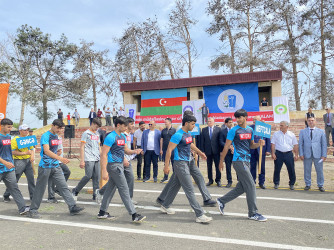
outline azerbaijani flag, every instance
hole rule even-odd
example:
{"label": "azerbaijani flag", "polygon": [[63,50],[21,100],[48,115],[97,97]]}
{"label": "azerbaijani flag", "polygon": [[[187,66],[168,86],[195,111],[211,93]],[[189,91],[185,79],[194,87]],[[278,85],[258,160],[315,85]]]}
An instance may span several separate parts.
{"label": "azerbaijani flag", "polygon": [[181,89],[171,89],[163,90],[141,91],[141,116],[167,115],[182,114],[182,102],[187,100],[187,91],[186,87]]}

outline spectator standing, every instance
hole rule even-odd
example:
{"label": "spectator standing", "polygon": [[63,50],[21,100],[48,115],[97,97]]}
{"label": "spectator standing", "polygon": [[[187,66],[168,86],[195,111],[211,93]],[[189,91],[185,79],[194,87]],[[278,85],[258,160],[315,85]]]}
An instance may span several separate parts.
{"label": "spectator standing", "polygon": [[328,106],[326,109],[326,114],[323,115],[323,120],[325,124],[325,130],[326,136],[327,146],[330,146],[329,139],[329,135],[332,134],[332,141],[334,142],[333,132],[334,128],[334,116],[332,112],[331,114],[331,110]]}
{"label": "spectator standing", "polygon": [[304,190],[309,190],[311,186],[311,178],[312,162],[313,162],[316,170],[317,176],[317,184],[320,191],[324,192],[325,190],[323,186],[324,184],[323,163],[326,159],[327,155],[327,146],[325,132],[321,129],[315,127],[316,121],[314,117],[309,117],[307,121],[308,123],[308,127],[300,131],[299,138],[299,151],[300,157],[303,161],[304,165],[304,176],[305,186]]}
{"label": "spectator standing", "polygon": [[66,117],[67,117],[67,122],[69,126],[71,121],[71,116],[69,111],[68,114]]}
{"label": "spectator standing", "polygon": [[207,167],[209,183],[208,181],[207,186],[213,185],[213,178],[212,167],[214,161],[216,171],[216,175],[215,182],[216,182],[218,187],[221,187],[221,173],[219,169],[219,164],[221,148],[220,149],[219,140],[220,128],[216,126],[215,127],[215,122],[213,118],[209,116],[208,121],[208,126],[202,129],[201,138],[201,142],[202,144],[201,149],[204,151],[207,158]]}
{"label": "spectator standing", "polygon": [[262,101],[261,102],[261,106],[269,106],[269,102],[267,101],[266,97],[263,97]]}
{"label": "spectator standing", "polygon": [[288,171],[289,179],[289,184],[290,190],[294,190],[294,185],[296,181],[295,166],[294,161],[298,160],[298,143],[296,137],[292,131],[288,131],[289,123],[285,121],[280,121],[280,131],[275,132],[272,138],[271,143],[271,149],[272,157],[274,161],[274,175],[273,180],[275,189],[278,189],[280,182],[280,174],[283,163],[286,165]]}
{"label": "spectator standing", "polygon": [[97,113],[97,118],[102,119],[103,115],[103,113],[100,109],[99,107]]}
{"label": "spectator standing", "polygon": [[[230,188],[233,182],[232,179],[231,169],[233,157],[234,149],[233,145],[230,145],[230,147],[225,157],[224,162],[225,160],[226,171],[227,185],[224,187],[229,188]],[[224,148],[225,146],[228,133],[232,128],[233,126],[233,122],[232,118],[226,118],[224,122],[224,128],[221,129],[219,136],[219,141],[221,148]]]}
{"label": "spectator standing", "polygon": [[204,102],[201,108],[202,119],[202,123],[203,125],[207,123],[208,119],[209,112],[209,108],[207,107],[205,103]]}
{"label": "spectator standing", "polygon": [[97,115],[93,108],[92,107],[88,117],[90,120],[90,126],[91,126],[93,119],[97,117]]}
{"label": "spectator standing", "polygon": [[[134,149],[139,149],[143,148],[140,146],[142,145],[141,142],[143,132],[145,129],[145,123],[144,121],[140,121],[139,124],[139,128],[135,131],[134,135],[133,144]],[[137,180],[141,180],[141,172],[142,160],[143,156],[142,154],[138,154],[137,157]],[[143,176],[145,176],[145,172],[143,172]]]}
{"label": "spectator standing", "polygon": [[117,112],[115,108],[113,108],[112,115],[113,120],[113,124],[115,124],[115,120],[117,117],[118,112]]}
{"label": "spectator standing", "polygon": [[316,120],[316,117],[314,113],[312,113],[312,108],[309,108],[307,113],[305,115],[305,124],[307,128],[308,126],[308,124],[307,119],[311,117],[315,118]]}
{"label": "spectator standing", "polygon": [[125,117],[126,116],[125,112],[121,106],[118,112],[118,118],[120,116],[124,116]]}
{"label": "spectator standing", "polygon": [[[270,138],[263,138],[264,142],[265,140],[265,144],[266,145],[262,146],[262,152],[261,171],[258,175],[259,181],[258,179],[259,187],[262,189],[266,189],[265,184],[264,186],[265,180],[265,164],[266,156],[270,155],[271,147],[271,145]],[[250,170],[253,177],[255,184],[256,182],[256,175],[258,167],[259,161],[260,151],[260,147],[257,147],[259,148],[249,150],[251,154],[250,165]],[[254,132],[255,128],[255,122],[257,121],[261,121],[261,120],[260,116],[255,116],[253,119],[253,125],[249,126],[253,129]],[[254,143],[258,143],[261,138],[259,136],[255,135],[254,136]]]}
{"label": "spectator standing", "polygon": [[[172,127],[172,122],[171,118],[166,118],[165,121],[165,127],[161,132],[160,149],[160,153],[162,156],[162,160],[164,163],[165,159],[166,153],[171,137],[176,133],[176,129]],[[161,184],[162,183],[168,180],[168,174],[164,174],[164,178],[161,180]],[[171,161],[173,167],[174,161],[174,152],[172,152]]]}
{"label": "spectator standing", "polygon": [[109,107],[105,110],[104,109],[106,121],[106,126],[111,126],[111,113],[112,113]]}
{"label": "spectator standing", "polygon": [[75,120],[75,125],[78,126],[79,124],[80,115],[79,114],[77,110],[76,108],[72,116]]}
{"label": "spectator standing", "polygon": [[63,113],[60,108],[57,113],[58,117],[58,119],[63,120]]}
{"label": "spectator standing", "polygon": [[160,130],[156,129],[156,125],[155,121],[150,121],[149,125],[149,129],[143,131],[141,142],[142,147],[144,156],[144,166],[145,172],[143,178],[143,182],[149,181],[150,177],[150,171],[151,161],[153,165],[153,176],[154,182],[157,182],[158,168],[158,159],[160,152],[160,143],[161,135]]}

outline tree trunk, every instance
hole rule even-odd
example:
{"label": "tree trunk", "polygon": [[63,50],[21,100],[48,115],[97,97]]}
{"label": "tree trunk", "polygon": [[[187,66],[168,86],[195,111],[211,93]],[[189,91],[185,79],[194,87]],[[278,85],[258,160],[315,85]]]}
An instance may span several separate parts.
{"label": "tree trunk", "polygon": [[140,63],[140,58],[138,44],[135,38],[134,40],[136,48],[137,58],[137,65],[139,76],[140,82],[143,82],[142,69]]}
{"label": "tree trunk", "polygon": [[92,84],[93,94],[94,110],[97,111],[97,104],[96,89],[95,78],[93,69],[92,64],[92,59],[90,56],[89,60],[90,68],[91,76]]}
{"label": "tree trunk", "polygon": [[250,11],[248,7],[247,12],[247,26],[248,34],[249,50],[249,60],[250,72],[253,72],[253,45],[251,37],[250,26]]}
{"label": "tree trunk", "polygon": [[171,79],[174,79],[174,75],[172,66],[167,53],[161,37],[159,37],[158,40],[158,42],[162,56],[164,59],[170,72]]}
{"label": "tree trunk", "polygon": [[226,29],[227,29],[229,42],[230,46],[231,58],[232,61],[230,63],[231,73],[234,74],[235,74],[235,65],[236,67],[235,60],[235,48],[232,33],[229,25],[225,17],[223,16],[224,21]]}
{"label": "tree trunk", "polygon": [[187,47],[188,57],[188,64],[189,78],[193,77],[192,76],[192,69],[191,52],[191,39],[190,34],[188,30],[187,26],[184,22],[184,27],[186,32],[186,36],[185,41]]}
{"label": "tree trunk", "polygon": [[48,122],[48,113],[47,102],[47,98],[46,89],[47,85],[44,81],[43,86],[42,93],[42,97],[43,113],[43,126],[46,126]]}
{"label": "tree trunk", "polygon": [[324,0],[321,0],[320,6],[321,10],[320,26],[321,38],[320,36],[321,48],[321,104],[323,109],[325,109],[327,105],[327,93],[326,82],[327,78],[326,69],[326,50],[325,46],[324,27],[324,21],[325,23],[324,16],[324,9],[323,11],[324,5]]}
{"label": "tree trunk", "polygon": [[26,103],[26,92],[25,88],[24,88],[21,98],[21,111],[20,115],[19,126],[23,124],[24,119],[24,115]]}

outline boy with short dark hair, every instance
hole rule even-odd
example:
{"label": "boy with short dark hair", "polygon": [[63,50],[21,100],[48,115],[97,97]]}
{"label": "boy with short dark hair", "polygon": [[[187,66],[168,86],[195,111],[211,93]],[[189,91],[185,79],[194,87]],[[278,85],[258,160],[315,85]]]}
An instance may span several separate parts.
{"label": "boy with short dark hair", "polygon": [[224,165],[224,160],[232,143],[234,148],[233,161],[233,167],[235,170],[238,177],[238,182],[235,188],[222,197],[217,198],[217,204],[220,212],[223,216],[225,204],[235,199],[245,192],[248,206],[248,219],[254,220],[262,222],[267,220],[267,218],[257,212],[256,199],[256,189],[254,181],[250,171],[250,157],[251,159],[250,149],[255,149],[265,144],[264,140],[260,139],[258,143],[254,143],[254,136],[253,129],[247,125],[247,119],[248,115],[246,110],[242,109],[238,109],[234,114],[238,125],[229,130],[224,148],[221,154],[219,168],[222,172]]}
{"label": "boy with short dark hair", "polygon": [[51,177],[61,195],[67,204],[69,208],[71,215],[76,215],[85,208],[77,206],[75,202],[69,189],[64,176],[62,170],[59,165],[59,161],[65,164],[69,163],[69,160],[58,155],[57,154],[59,141],[58,134],[64,126],[63,120],[56,119],[53,122],[50,130],[43,134],[40,141],[41,147],[41,160],[39,164],[38,177],[36,182],[36,186],[31,204],[30,215],[31,218],[39,218],[41,217],[38,211],[50,176]]}
{"label": "boy with short dark hair", "polygon": [[20,215],[23,215],[29,212],[29,207],[25,203],[24,199],[18,187],[17,181],[16,179],[14,163],[12,153],[10,132],[13,126],[13,122],[7,118],[1,119],[0,144],[0,181],[3,181],[5,184],[7,189],[14,199],[18,207]]}

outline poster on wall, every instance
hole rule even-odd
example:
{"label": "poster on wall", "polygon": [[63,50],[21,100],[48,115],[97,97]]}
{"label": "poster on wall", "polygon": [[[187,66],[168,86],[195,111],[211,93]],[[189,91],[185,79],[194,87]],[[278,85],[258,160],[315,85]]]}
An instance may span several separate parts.
{"label": "poster on wall", "polygon": [[278,97],[274,97],[272,98],[273,102],[274,123],[280,123],[281,121],[285,121],[290,122],[288,103],[288,98],[285,96],[282,96]]}
{"label": "poster on wall", "polygon": [[197,120],[197,122],[195,123],[202,124],[202,114],[201,109],[204,103],[204,99],[198,99],[200,100],[184,101],[182,103],[182,116],[183,118],[183,113],[187,110],[192,111]]}
{"label": "poster on wall", "polygon": [[259,104],[258,83],[233,84],[229,85],[207,86],[203,87],[204,97],[206,105],[209,109],[209,113],[212,115],[222,113],[233,113],[239,109],[244,109],[249,112],[255,112],[259,111]]}
{"label": "poster on wall", "polygon": [[126,104],[125,107],[125,111],[126,117],[130,117],[133,118],[136,122],[136,109],[137,107],[136,106],[138,105],[134,104]]}

